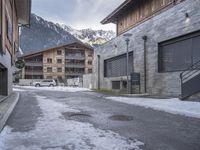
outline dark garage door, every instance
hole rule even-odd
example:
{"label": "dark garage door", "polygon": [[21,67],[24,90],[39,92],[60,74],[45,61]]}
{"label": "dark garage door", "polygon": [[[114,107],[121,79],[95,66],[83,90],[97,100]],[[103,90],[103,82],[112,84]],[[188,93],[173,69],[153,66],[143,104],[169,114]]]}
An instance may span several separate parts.
{"label": "dark garage door", "polygon": [[187,35],[176,38],[165,42],[159,43],[159,72],[181,71],[185,70],[193,64],[200,60],[200,31],[198,32],[192,33]]}
{"label": "dark garage door", "polygon": [[[122,54],[124,55],[121,55],[108,59],[104,61],[104,76],[107,77],[116,77],[125,76],[126,74],[126,62],[127,64],[126,54]],[[133,52],[130,52],[129,55],[129,72],[130,74],[133,70]]]}

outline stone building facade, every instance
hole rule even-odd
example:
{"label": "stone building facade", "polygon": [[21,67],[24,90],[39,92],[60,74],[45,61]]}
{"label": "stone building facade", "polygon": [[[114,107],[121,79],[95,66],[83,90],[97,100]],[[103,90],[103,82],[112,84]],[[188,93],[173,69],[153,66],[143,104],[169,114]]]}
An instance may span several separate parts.
{"label": "stone building facade", "polygon": [[19,45],[19,28],[17,27],[24,25],[28,26],[29,24],[29,19],[31,7],[31,0],[1,0],[0,3],[0,95],[8,96],[11,92],[12,93],[13,70],[15,62],[15,55]]}
{"label": "stone building facade", "polygon": [[[153,13],[141,21],[131,26],[127,26],[124,30],[117,31],[117,37],[108,42],[95,50],[94,65],[94,76],[95,80],[94,85],[93,83],[94,88],[109,89],[113,89],[113,83],[116,81],[120,81],[120,90],[123,90],[123,81],[126,81],[126,76],[106,77],[105,74],[106,69],[105,66],[105,61],[111,58],[122,55],[126,54],[126,44],[124,34],[127,33],[131,33],[132,35],[130,38],[129,51],[132,52],[133,58],[133,62],[129,64],[131,64],[134,72],[140,73],[141,77],[140,81],[141,83],[141,93],[145,93],[145,83],[146,85],[146,93],[151,95],[170,96],[176,97],[180,96],[181,92],[181,86],[180,73],[189,66],[185,68],[181,68],[174,71],[163,71],[159,69],[160,63],[160,57],[159,51],[165,43],[171,40],[178,41],[186,35],[189,39],[192,34],[196,39],[196,43],[200,43],[200,0],[180,0],[178,1],[172,1],[168,6],[160,8],[157,12]],[[117,17],[125,16],[131,20],[126,11],[131,11],[127,5],[133,5],[138,2],[136,0],[135,3],[129,4],[130,1],[127,1],[117,9],[117,13],[109,15],[106,19],[104,19],[103,23],[109,23],[109,21],[114,23],[118,22],[111,17]],[[180,55],[181,60],[185,59],[186,55]],[[169,60],[161,60],[166,63],[171,61]],[[197,54],[200,61],[200,56],[197,49]],[[140,4],[138,3],[135,8],[140,7]],[[179,47],[179,50],[184,49],[184,47]],[[121,9],[124,11],[120,14]],[[145,68],[145,60],[146,62],[146,71]],[[148,1],[144,1],[143,5],[144,3]],[[146,53],[146,56],[143,55]]]}

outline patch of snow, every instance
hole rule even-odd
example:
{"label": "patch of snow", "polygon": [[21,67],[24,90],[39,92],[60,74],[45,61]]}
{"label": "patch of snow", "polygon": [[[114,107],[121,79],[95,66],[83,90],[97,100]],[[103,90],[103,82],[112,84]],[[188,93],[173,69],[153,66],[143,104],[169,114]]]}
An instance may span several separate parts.
{"label": "patch of snow", "polygon": [[13,88],[13,91],[16,92],[23,92],[27,90],[17,88]]}
{"label": "patch of snow", "polygon": [[101,150],[125,150],[129,149],[136,150],[140,150],[139,146],[144,144],[142,142],[135,140],[128,140],[116,133],[111,131],[106,131],[95,128],[92,124],[86,123],[70,120],[66,120],[62,115],[63,112],[79,112],[79,111],[61,103],[59,103],[42,96],[35,96],[43,113],[36,125],[35,129],[28,132],[12,132],[12,127],[6,126],[0,135],[0,149],[23,150],[40,150],[44,149],[65,150],[63,149],[84,150],[94,149]]}
{"label": "patch of snow", "polygon": [[17,88],[29,89],[38,90],[53,91],[57,91],[72,92],[77,92],[92,91],[90,89],[77,87],[64,87],[60,86],[50,87],[41,87],[27,86],[13,86]]}
{"label": "patch of snow", "polygon": [[22,49],[20,48],[22,47],[19,47],[19,51],[20,55],[23,55],[24,54]]}
{"label": "patch of snow", "polygon": [[191,117],[200,118],[200,102],[194,102],[186,101],[182,101],[177,98],[169,99],[161,99],[143,98],[136,98],[118,97],[105,97],[108,99],[119,102],[128,104],[132,104],[137,106],[141,106],[147,108],[152,108],[152,109],[166,112],[174,114],[177,114],[186,116]]}
{"label": "patch of snow", "polygon": [[39,17],[35,15],[35,16],[36,19],[39,23],[40,19]]}

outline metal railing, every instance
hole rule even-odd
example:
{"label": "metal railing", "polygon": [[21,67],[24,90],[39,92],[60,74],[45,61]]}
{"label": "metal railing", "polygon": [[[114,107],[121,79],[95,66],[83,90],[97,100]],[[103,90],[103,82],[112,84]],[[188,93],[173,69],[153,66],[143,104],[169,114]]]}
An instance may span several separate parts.
{"label": "metal railing", "polygon": [[80,64],[82,63],[78,64],[72,63],[69,63],[65,64],[65,67],[68,68],[85,68],[85,64]]}
{"label": "metal railing", "polygon": [[27,70],[26,72],[25,70],[25,75],[43,75],[43,71],[38,71],[40,70],[36,71],[38,70],[31,71]]}
{"label": "metal railing", "polygon": [[181,82],[181,99],[184,99],[191,96],[192,95],[198,93],[200,90],[200,83],[199,85],[200,79],[200,61],[198,61],[195,63],[186,70],[184,71],[180,74]]}
{"label": "metal railing", "polygon": [[181,82],[184,83],[197,75],[200,74],[200,61],[198,61],[195,63],[187,69],[180,74]]}
{"label": "metal railing", "polygon": [[43,62],[26,62],[25,65],[28,66],[43,66]]}

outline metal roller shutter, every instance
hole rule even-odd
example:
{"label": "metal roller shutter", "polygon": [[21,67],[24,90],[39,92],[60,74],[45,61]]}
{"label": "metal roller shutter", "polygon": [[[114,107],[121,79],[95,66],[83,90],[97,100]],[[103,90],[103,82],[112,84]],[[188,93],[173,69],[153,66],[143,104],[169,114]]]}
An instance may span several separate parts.
{"label": "metal roller shutter", "polygon": [[200,61],[200,31],[198,32],[193,33],[183,36],[170,40],[166,41],[159,44],[159,52],[158,50],[159,56],[158,60],[159,62],[159,72],[164,72],[181,71],[185,70],[193,64],[198,61]]}
{"label": "metal roller shutter", "polygon": [[[116,77],[125,76],[126,74],[126,54],[125,54],[118,56],[108,59],[104,61],[104,71],[105,71],[104,73],[105,77]],[[131,51],[129,54],[129,72],[131,73],[133,70],[133,54]]]}

